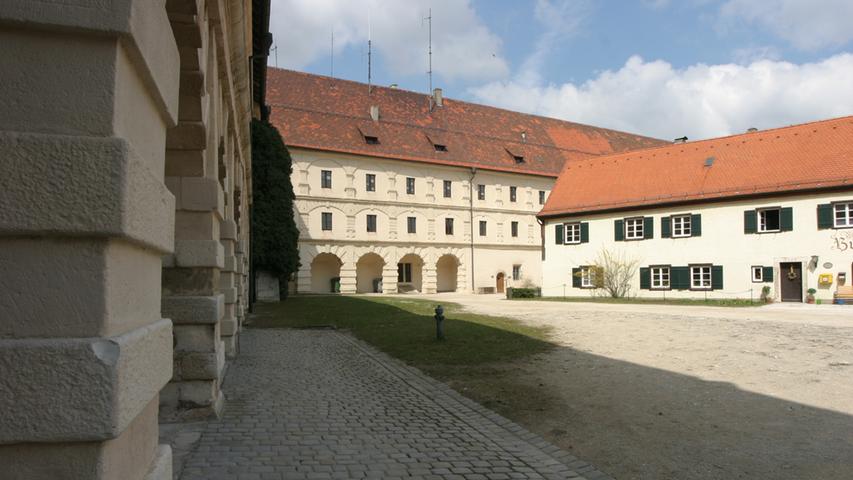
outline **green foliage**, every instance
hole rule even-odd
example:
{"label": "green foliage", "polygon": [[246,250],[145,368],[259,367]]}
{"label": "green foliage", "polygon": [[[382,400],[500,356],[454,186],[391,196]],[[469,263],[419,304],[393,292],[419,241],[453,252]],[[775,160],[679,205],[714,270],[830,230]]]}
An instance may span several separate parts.
{"label": "green foliage", "polygon": [[254,271],[265,270],[279,277],[282,298],[286,297],[288,278],[300,268],[297,244],[299,233],[294,220],[294,193],[290,177],[292,170],[292,160],[277,129],[267,122],[253,120],[251,125],[252,143],[252,172],[253,192],[252,227],[253,231],[252,256]]}
{"label": "green foliage", "polygon": [[540,296],[539,289],[535,288],[511,288],[511,298],[535,298]]}

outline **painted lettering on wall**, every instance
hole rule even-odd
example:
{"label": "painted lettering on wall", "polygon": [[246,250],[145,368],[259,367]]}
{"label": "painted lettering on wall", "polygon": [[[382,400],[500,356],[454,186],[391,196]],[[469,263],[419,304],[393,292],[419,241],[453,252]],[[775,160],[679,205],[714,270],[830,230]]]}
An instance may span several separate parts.
{"label": "painted lettering on wall", "polygon": [[837,250],[843,252],[848,251],[853,252],[853,231],[840,231],[833,233],[831,238],[832,242],[831,250]]}

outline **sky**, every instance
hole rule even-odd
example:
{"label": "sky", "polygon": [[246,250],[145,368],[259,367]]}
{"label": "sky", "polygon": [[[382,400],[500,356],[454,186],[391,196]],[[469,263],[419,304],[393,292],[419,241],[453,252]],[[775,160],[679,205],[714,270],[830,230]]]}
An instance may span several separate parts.
{"label": "sky", "polygon": [[692,140],[741,133],[752,127],[763,129],[853,114],[853,0],[319,0],[272,0],[271,25],[275,47],[269,65],[364,82],[368,81],[367,46],[370,39],[373,84],[429,92],[429,23],[425,17],[432,16],[432,85],[442,88],[446,97],[666,139],[687,136]]}

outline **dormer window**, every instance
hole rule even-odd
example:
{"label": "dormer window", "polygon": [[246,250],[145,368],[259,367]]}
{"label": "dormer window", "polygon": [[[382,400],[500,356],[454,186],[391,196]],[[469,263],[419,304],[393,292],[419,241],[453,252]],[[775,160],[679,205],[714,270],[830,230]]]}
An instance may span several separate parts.
{"label": "dormer window", "polygon": [[525,152],[523,147],[519,146],[506,147],[507,153],[511,156],[514,161],[515,165],[524,164],[525,162]]}
{"label": "dormer window", "polygon": [[378,137],[374,136],[364,136],[365,142],[368,144],[372,145],[376,145],[380,143]]}
{"label": "dormer window", "polygon": [[525,159],[523,156],[517,155],[513,155],[513,158],[516,164],[521,164],[525,163]]}
{"label": "dormer window", "polygon": [[425,135],[427,139],[433,147],[435,152],[448,152],[448,140],[446,136],[443,132],[437,131],[433,131]]}
{"label": "dormer window", "polygon": [[434,148],[436,152],[447,152],[448,150],[446,145],[440,144],[434,144]]}
{"label": "dormer window", "polygon": [[380,144],[379,136],[379,129],[375,125],[371,124],[364,124],[358,126],[359,133],[361,134],[366,144],[372,145],[376,145]]}

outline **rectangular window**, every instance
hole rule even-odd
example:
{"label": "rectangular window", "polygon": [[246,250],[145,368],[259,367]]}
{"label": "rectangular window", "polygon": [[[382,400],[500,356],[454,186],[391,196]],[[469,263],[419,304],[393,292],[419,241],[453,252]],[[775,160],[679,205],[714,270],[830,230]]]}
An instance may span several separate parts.
{"label": "rectangular window", "polygon": [[781,210],[778,208],[768,209],[758,210],[758,232],[777,232],[781,230],[780,214]]}
{"label": "rectangular window", "polygon": [[520,280],[521,276],[520,269],[521,271],[521,265],[513,265],[512,272],[512,276],[513,280],[517,281]]}
{"label": "rectangular window", "polygon": [[332,212],[321,212],[321,217],[322,231],[332,231]]}
{"label": "rectangular window", "polygon": [[760,283],[764,281],[764,274],[763,276],[764,268],[761,266],[751,266],[752,276],[752,282],[756,283]]}
{"label": "rectangular window", "polygon": [[446,198],[451,198],[452,190],[452,182],[448,180],[444,180],[443,185],[443,196]]}
{"label": "rectangular window", "polygon": [[482,236],[486,236],[487,228],[487,222],[483,220],[479,221],[479,235]]}
{"label": "rectangular window", "polygon": [[448,235],[453,235],[454,233],[454,219],[452,218],[445,218],[445,234]]}
{"label": "rectangular window", "polygon": [[838,203],[834,204],[834,228],[847,227],[853,227],[853,202],[849,202],[845,203]]}
{"label": "rectangular window", "polygon": [[375,174],[366,174],[366,191],[371,192],[375,192],[376,186],[376,178]]}
{"label": "rectangular window", "polygon": [[481,184],[479,185],[478,186],[478,200],[485,200],[486,194],[486,186],[482,184]]}
{"label": "rectangular window", "polygon": [[565,224],[565,244],[581,244],[581,225],[582,224],[578,223]]}
{"label": "rectangular window", "polygon": [[416,217],[407,217],[407,230],[409,234],[413,234],[416,233]]}
{"label": "rectangular window", "polygon": [[412,283],[412,263],[398,263],[398,283]]}
{"label": "rectangular window", "polygon": [[580,266],[581,280],[581,288],[595,288],[595,268],[590,266]]}
{"label": "rectangular window", "polygon": [[644,239],[644,220],[641,216],[640,218],[631,218],[625,220],[625,238],[629,240]]}
{"label": "rectangular window", "polygon": [[518,237],[518,222],[516,221],[512,221],[511,224],[511,236],[514,237]]}
{"label": "rectangular window", "polygon": [[411,177],[407,177],[406,180],[406,193],[410,195],[414,195],[415,193],[415,178]]}
{"label": "rectangular window", "polygon": [[377,215],[373,214],[369,214],[367,215],[366,216],[366,228],[367,232],[370,232],[375,233],[377,228]]}
{"label": "rectangular window", "polygon": [[321,170],[321,188],[328,189],[332,188],[332,170]]}
{"label": "rectangular window", "polygon": [[692,233],[691,216],[689,215],[680,215],[672,217],[672,237],[676,238],[681,237],[690,237]]}
{"label": "rectangular window", "polygon": [[650,267],[651,279],[651,289],[670,289],[670,266],[667,266]]}
{"label": "rectangular window", "polygon": [[545,198],[546,192],[541,190],[537,193],[539,193],[539,203],[540,205],[544,205],[545,203]]}
{"label": "rectangular window", "polygon": [[709,290],[712,288],[711,277],[711,273],[712,269],[710,265],[702,265],[698,266],[690,266],[691,289],[696,290]]}
{"label": "rectangular window", "polygon": [[510,202],[516,202],[517,198],[517,187],[513,186],[510,186]]}

